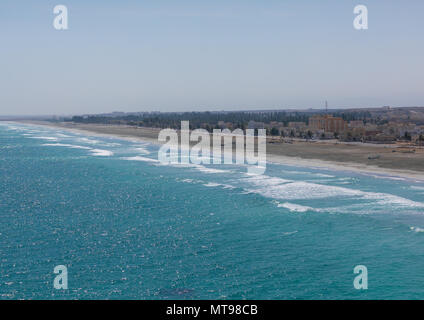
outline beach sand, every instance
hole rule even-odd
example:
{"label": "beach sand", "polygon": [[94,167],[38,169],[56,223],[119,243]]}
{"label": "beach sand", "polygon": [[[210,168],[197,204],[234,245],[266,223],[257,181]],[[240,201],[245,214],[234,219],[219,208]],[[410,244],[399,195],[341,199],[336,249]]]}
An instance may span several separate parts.
{"label": "beach sand", "polygon": [[[297,140],[284,142],[280,139],[276,139],[267,144],[267,161],[275,162],[290,165],[323,168],[393,176],[419,180],[424,180],[424,147],[409,147],[398,145],[384,145],[357,143],[342,143],[334,141],[321,141],[309,142]],[[110,135],[132,140],[137,139],[153,143],[159,143],[157,139],[160,129],[123,125],[86,124],[63,122],[25,121],[27,123],[57,127],[73,131],[81,131],[95,135]]]}

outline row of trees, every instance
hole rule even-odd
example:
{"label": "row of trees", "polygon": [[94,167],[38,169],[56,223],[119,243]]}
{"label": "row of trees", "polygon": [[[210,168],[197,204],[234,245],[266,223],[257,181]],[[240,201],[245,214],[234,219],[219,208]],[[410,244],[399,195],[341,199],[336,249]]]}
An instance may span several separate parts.
{"label": "row of trees", "polygon": [[195,112],[173,113],[161,113],[134,115],[112,116],[93,115],[87,116],[75,116],[65,120],[82,123],[125,123],[130,125],[134,125],[150,127],[171,128],[179,128],[181,120],[188,120],[193,128],[198,128],[202,126],[206,123],[211,129],[217,128],[219,121],[232,123],[233,128],[246,128],[249,121],[268,123],[274,121],[286,124],[289,122],[308,122],[309,115],[299,112],[288,112],[283,111],[279,112]]}
{"label": "row of trees", "polygon": [[[231,123],[233,129],[238,128],[245,129],[250,121],[261,122],[267,124],[271,122],[278,122],[283,123],[286,127],[289,122],[303,122],[308,124],[309,117],[319,113],[306,112],[274,111],[252,112],[244,111],[238,112],[179,112],[157,113],[127,114],[113,116],[100,115],[76,116],[64,120],[82,123],[124,124],[137,126],[167,128],[179,128],[181,120],[188,120],[192,129],[203,127],[210,131],[219,127],[219,122]],[[340,117],[347,121],[356,120],[361,120],[365,122],[378,123],[379,119],[373,119],[370,113],[366,111],[354,111],[350,112],[344,111],[342,112],[334,112],[333,116]],[[273,128],[272,135],[277,135],[277,128]]]}

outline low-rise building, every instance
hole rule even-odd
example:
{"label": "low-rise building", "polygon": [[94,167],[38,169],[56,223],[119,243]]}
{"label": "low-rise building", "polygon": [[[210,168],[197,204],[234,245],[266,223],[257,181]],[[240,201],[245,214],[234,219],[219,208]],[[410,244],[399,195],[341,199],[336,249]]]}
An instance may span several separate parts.
{"label": "low-rise building", "polygon": [[310,129],[315,131],[318,130],[323,130],[327,132],[341,133],[347,130],[348,126],[346,121],[339,117],[334,117],[330,115],[317,115],[319,116],[314,116],[310,118],[309,119],[309,125]]}
{"label": "low-rise building", "polygon": [[354,120],[349,122],[348,127],[353,129],[354,128],[364,128],[364,122],[361,120]]}

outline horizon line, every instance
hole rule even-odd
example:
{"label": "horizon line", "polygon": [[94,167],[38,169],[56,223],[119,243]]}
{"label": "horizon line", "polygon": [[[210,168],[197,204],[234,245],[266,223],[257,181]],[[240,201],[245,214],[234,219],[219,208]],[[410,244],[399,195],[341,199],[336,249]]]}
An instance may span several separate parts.
{"label": "horizon line", "polygon": [[46,117],[61,117],[80,116],[93,115],[91,116],[119,113],[129,114],[146,113],[193,113],[191,112],[200,113],[204,113],[208,112],[217,113],[223,112],[227,113],[248,112],[285,112],[290,111],[295,112],[312,112],[327,111],[325,112],[334,111],[348,110],[367,109],[381,109],[388,108],[392,109],[409,108],[424,108],[424,105],[420,106],[396,106],[387,105],[383,106],[354,107],[320,108],[298,108],[294,107],[273,109],[242,109],[236,110],[232,109],[210,110],[192,110],[170,111],[147,110],[143,111],[108,111],[96,113],[54,114],[0,114],[0,118],[13,117],[19,118],[26,117],[33,117],[37,118]]}

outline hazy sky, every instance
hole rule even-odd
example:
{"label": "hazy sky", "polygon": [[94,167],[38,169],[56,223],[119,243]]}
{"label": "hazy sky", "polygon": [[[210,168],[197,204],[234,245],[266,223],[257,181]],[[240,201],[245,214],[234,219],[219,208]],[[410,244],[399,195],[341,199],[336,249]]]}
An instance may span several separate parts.
{"label": "hazy sky", "polygon": [[[135,111],[156,110],[161,111],[323,107],[327,99],[330,107],[401,106],[424,105],[424,0],[255,0],[216,0],[82,1],[76,0],[38,1],[0,0],[0,114],[71,114],[119,111]],[[69,12],[69,30],[59,31],[53,28],[53,7],[59,4],[67,5]],[[359,4],[367,5],[369,12],[369,29],[360,31],[353,29],[353,8]]]}

